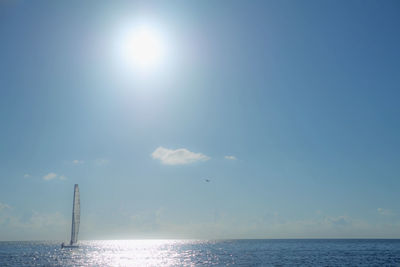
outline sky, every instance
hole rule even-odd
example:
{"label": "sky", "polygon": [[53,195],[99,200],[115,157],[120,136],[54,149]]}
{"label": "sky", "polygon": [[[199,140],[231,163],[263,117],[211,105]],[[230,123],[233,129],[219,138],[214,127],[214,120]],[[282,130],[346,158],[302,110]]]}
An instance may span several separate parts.
{"label": "sky", "polygon": [[[73,186],[79,184],[81,196],[81,225],[79,239],[197,238],[202,239],[238,238],[400,238],[399,176],[400,124],[399,88],[400,80],[400,3],[396,1],[174,1],[10,1],[0,1],[0,240],[69,240]],[[143,45],[151,54],[131,52],[138,28],[150,36]]]}

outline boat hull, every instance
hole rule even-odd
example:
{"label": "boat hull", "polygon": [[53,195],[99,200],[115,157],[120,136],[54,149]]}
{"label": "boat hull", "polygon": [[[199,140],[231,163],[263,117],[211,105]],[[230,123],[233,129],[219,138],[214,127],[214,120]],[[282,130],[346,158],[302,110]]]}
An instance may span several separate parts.
{"label": "boat hull", "polygon": [[72,248],[79,248],[79,246],[77,245],[66,245],[62,244],[61,247],[62,248],[67,248],[65,249]]}

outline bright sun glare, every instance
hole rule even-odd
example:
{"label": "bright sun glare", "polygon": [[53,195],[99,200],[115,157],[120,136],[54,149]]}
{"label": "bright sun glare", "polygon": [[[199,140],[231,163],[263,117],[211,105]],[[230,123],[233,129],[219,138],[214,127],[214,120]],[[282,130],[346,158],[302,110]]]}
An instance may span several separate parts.
{"label": "bright sun glare", "polygon": [[127,65],[135,68],[141,71],[151,69],[156,67],[161,64],[165,53],[165,49],[163,41],[159,32],[155,29],[148,26],[140,26],[138,27],[133,27],[124,31],[121,37],[120,44],[120,55],[123,59]]}

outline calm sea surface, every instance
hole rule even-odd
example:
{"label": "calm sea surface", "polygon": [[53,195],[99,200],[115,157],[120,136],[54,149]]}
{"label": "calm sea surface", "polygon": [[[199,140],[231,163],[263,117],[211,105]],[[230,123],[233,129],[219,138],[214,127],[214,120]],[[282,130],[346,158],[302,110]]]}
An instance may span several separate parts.
{"label": "calm sea surface", "polygon": [[205,241],[183,240],[142,240],[120,241],[81,241],[78,249],[60,249],[60,242],[0,242],[0,266],[211,266],[215,265],[222,266],[230,265],[243,266],[389,266],[400,266],[400,240],[298,240],[239,240]]}

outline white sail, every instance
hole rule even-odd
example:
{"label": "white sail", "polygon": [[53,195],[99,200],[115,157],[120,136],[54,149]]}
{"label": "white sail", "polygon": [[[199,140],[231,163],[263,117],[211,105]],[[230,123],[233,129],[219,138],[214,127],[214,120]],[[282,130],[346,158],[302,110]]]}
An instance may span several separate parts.
{"label": "white sail", "polygon": [[77,243],[79,230],[80,220],[80,198],[78,184],[75,184],[74,189],[73,207],[72,218],[71,237],[70,245]]}

